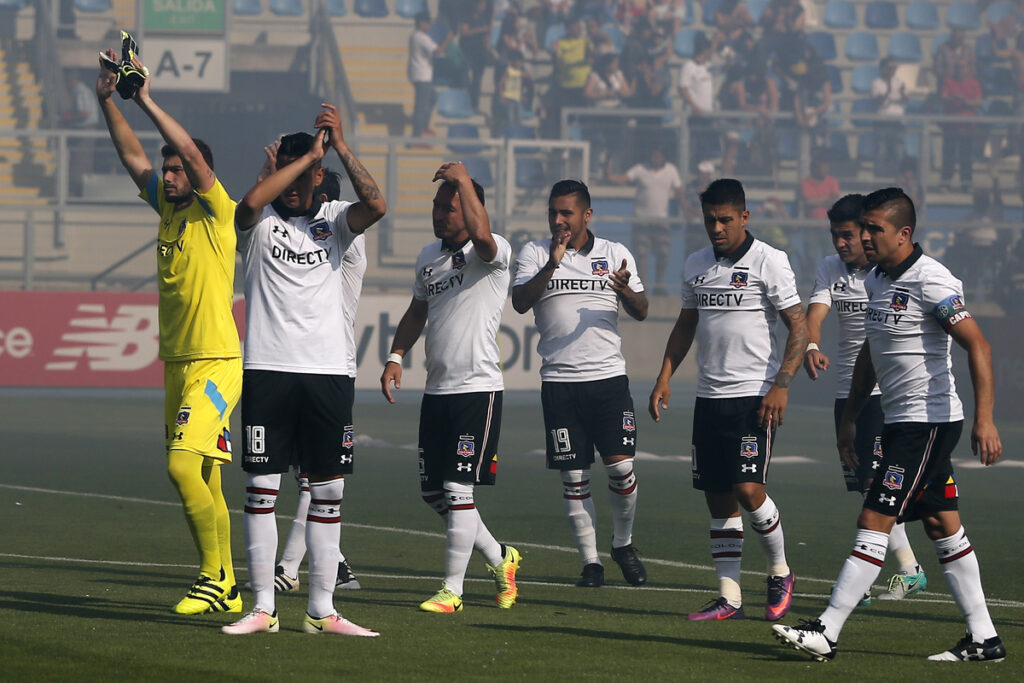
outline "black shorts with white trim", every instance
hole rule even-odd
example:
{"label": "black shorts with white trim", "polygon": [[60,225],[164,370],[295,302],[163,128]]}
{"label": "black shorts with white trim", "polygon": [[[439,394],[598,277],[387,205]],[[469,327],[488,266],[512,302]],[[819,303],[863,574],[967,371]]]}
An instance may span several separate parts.
{"label": "black shorts with white trim", "polygon": [[716,399],[697,397],[695,401],[692,436],[692,465],[693,487],[698,490],[717,493],[730,492],[737,483],[766,483],[775,431],[768,432],[760,426],[757,413],[761,404],[761,396]]}
{"label": "black shorts with white trim", "polygon": [[565,382],[543,381],[541,394],[546,434],[546,460],[548,469],[569,470],[589,468],[595,458],[595,449],[603,457],[622,455],[635,456],[637,431],[634,409],[627,376],[622,375],[606,379],[581,382]]}
{"label": "black shorts with white trim", "polygon": [[[855,472],[841,463],[842,470],[847,490],[865,494],[870,483],[875,477],[882,460],[883,450],[881,441],[884,423],[884,417],[881,407],[881,398],[879,394],[870,397],[858,417],[856,423],[855,450],[858,460],[858,465]],[[843,398],[835,400],[834,411],[835,425],[837,436],[841,419],[847,399]]]}
{"label": "black shorts with white trim", "polygon": [[422,491],[440,491],[444,481],[481,485],[494,485],[496,478],[503,391],[436,395],[424,394],[421,405],[419,428],[419,466]]}

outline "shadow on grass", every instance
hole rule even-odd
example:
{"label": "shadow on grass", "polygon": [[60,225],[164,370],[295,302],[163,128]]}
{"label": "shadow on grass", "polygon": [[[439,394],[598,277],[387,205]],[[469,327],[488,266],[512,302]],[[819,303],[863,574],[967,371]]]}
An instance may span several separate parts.
{"label": "shadow on grass", "polygon": [[184,617],[170,614],[170,607],[149,605],[89,596],[79,597],[44,593],[0,590],[0,609],[39,614],[49,614],[61,617],[73,617],[133,622],[142,621],[193,628],[197,625],[196,621]]}

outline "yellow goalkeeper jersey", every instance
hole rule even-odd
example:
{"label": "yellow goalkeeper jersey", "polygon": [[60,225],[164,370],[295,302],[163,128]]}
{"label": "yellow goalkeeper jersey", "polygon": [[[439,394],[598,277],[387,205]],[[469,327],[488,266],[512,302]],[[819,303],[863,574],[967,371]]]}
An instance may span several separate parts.
{"label": "yellow goalkeeper jersey", "polygon": [[236,240],[234,217],[235,204],[218,179],[206,193],[196,192],[194,201],[181,212],[165,199],[162,180],[155,172],[147,185],[139,194],[160,216],[157,255],[158,260],[160,359],[166,361],[183,361],[199,359],[241,357],[239,338],[232,312]]}

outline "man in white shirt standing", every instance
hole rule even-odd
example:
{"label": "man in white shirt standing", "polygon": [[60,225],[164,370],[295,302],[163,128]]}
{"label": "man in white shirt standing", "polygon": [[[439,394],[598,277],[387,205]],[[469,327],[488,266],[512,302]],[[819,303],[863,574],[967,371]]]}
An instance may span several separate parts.
{"label": "man in white shirt standing", "polygon": [[[282,474],[297,462],[299,470],[308,474],[311,497],[305,532],[309,558],[309,597],[303,628],[304,632],[360,636],[379,635],[340,616],[332,604],[339,564],[340,523],[345,474],[352,472],[354,431],[352,416],[353,380],[349,375],[342,259],[357,237],[384,216],[386,203],[374,180],[346,145],[337,108],[326,104],[314,124],[319,134],[295,133],[282,138],[276,157],[276,171],[256,184],[237,206],[235,220],[245,276],[246,334],[242,396],[242,421],[245,432],[243,466],[247,476],[244,524],[251,583],[256,604],[253,612],[221,630],[231,635],[278,631],[275,595],[275,557],[278,543],[275,509]],[[335,148],[360,201],[321,203],[312,191],[323,179],[321,161],[328,146]]]}
{"label": "man in white shirt standing", "polygon": [[[865,314],[867,310],[867,297],[864,284],[873,266],[868,260],[860,241],[860,220],[863,210],[864,195],[852,194],[841,198],[828,211],[832,243],[837,253],[823,259],[818,268],[807,315],[809,338],[804,364],[805,369],[812,380],[817,380],[820,372],[830,369],[831,361],[818,345],[821,340],[821,326],[831,309],[835,309],[839,324],[839,335],[836,359],[837,380],[834,416],[837,435],[850,388],[855,361],[865,338]],[[858,462],[856,469],[841,463],[847,490],[866,496],[880,465],[883,453],[881,444],[884,419],[881,406],[880,390],[876,386],[858,418],[855,445]],[[889,547],[900,565],[900,571],[890,579],[888,591],[878,597],[882,600],[899,600],[924,590],[927,586],[927,578],[916,558],[903,524],[894,526],[889,538]],[[871,594],[866,592],[860,605],[871,604]]]}
{"label": "man in white shirt standing", "polygon": [[688,115],[688,126],[690,134],[690,158],[698,162],[720,156],[721,150],[717,135],[714,134],[714,121],[712,117],[714,106],[714,85],[710,62],[714,49],[710,41],[702,31],[695,36],[693,57],[683,63],[678,81],[680,95]]}
{"label": "man in white shirt standing", "polygon": [[892,117],[893,121],[879,121],[874,124],[875,152],[874,176],[879,177],[896,177],[903,154],[903,126],[900,120],[905,115],[905,106],[908,100],[905,82],[896,74],[897,68],[896,62],[891,58],[883,58],[880,63],[880,75],[873,80],[871,88],[871,95],[875,103],[877,114]]}
{"label": "man in white shirt standing", "polygon": [[618,328],[619,303],[630,316],[640,321],[647,317],[648,303],[641,280],[632,276],[635,266],[632,255],[623,245],[596,237],[587,227],[592,214],[588,186],[576,180],[562,180],[553,186],[549,197],[548,222],[552,237],[527,244],[519,255],[512,297],[513,307],[521,314],[533,308],[540,337],[538,349],[541,356],[542,400],[546,433],[547,468],[561,471],[564,505],[584,565],[578,587],[601,587],[605,575],[597,550],[594,503],[591,497],[590,470],[597,449],[608,473],[609,496],[614,523],[611,553],[630,585],[646,584],[647,574],[631,542],[637,497],[637,484],[633,468],[637,428]]}
{"label": "man in white shirt standing", "polygon": [[[652,147],[647,164],[635,164],[623,175],[609,174],[607,179],[614,184],[635,184],[637,189],[634,205],[634,215],[641,219],[647,218],[662,219],[655,222],[638,221],[633,224],[631,248],[636,260],[638,278],[650,286],[655,293],[663,293],[664,277],[671,246],[671,226],[666,220],[669,216],[670,199],[675,195],[681,207],[684,201],[682,181],[675,165],[667,161],[660,147]],[[655,279],[651,282],[648,257],[653,253]]]}
{"label": "man in white shirt standing", "polygon": [[497,542],[485,525],[475,505],[474,486],[496,483],[503,385],[497,336],[510,278],[511,245],[502,237],[491,233],[482,187],[471,178],[461,162],[443,163],[432,179],[443,181],[434,197],[432,216],[434,235],[440,239],[423,248],[417,260],[411,304],[399,323],[381,379],[382,393],[393,404],[392,386],[400,389],[403,359],[427,326],[425,345],[427,377],[421,408],[418,445],[421,492],[425,502],[447,521],[445,579],[439,592],[419,605],[424,612],[451,613],[463,610],[464,578],[474,547],[484,555],[497,589],[496,601],[499,608],[512,608],[518,595],[515,577],[521,558],[516,548]]}
{"label": "man in white shirt standing", "polygon": [[424,11],[416,15],[415,28],[409,39],[407,73],[408,77],[414,88],[414,105],[411,136],[433,135],[429,126],[431,117],[436,101],[436,93],[433,83],[434,72],[432,59],[444,53],[451,39],[452,33],[448,34],[440,46],[430,36],[431,21],[429,13]]}
{"label": "man in white shirt standing", "polygon": [[[800,366],[807,344],[806,320],[787,255],[754,238],[746,229],[749,216],[741,183],[733,179],[718,179],[700,195],[704,224],[712,245],[690,255],[684,266],[681,312],[669,338],[658,378],[650,397],[649,412],[658,422],[671,394],[669,380],[696,338],[699,375],[693,422],[692,451],[693,487],[704,492],[709,511],[712,556],[719,581],[720,596],[687,618],[696,621],[744,618],[740,580],[743,539],[741,508],[747,512],[766,555],[768,576],[765,618],[771,621],[780,619],[791,607],[795,578],[786,561],[780,512],[765,490],[776,430],[783,422],[790,384]],[[774,328],[780,316],[789,331],[782,362],[778,360]]]}
{"label": "man in white shirt standing", "polygon": [[774,625],[774,637],[822,662],[833,659],[843,625],[883,567],[890,531],[898,521],[920,520],[933,544],[954,599],[966,619],[967,635],[948,650],[927,658],[932,661],[1002,661],[1007,653],[987,610],[977,557],[963,527],[958,511],[958,489],[950,459],[962,431],[964,414],[952,373],[951,338],[967,351],[974,391],[975,415],[970,444],[983,465],[993,465],[1002,454],[1001,440],[993,421],[994,383],[990,346],[964,303],[962,283],[912,241],[917,219],[913,203],[900,188],[885,188],[869,194],[864,201],[861,240],[869,259],[877,265],[864,282],[868,301],[865,319],[866,339],[856,360],[850,392],[840,423],[838,446],[840,457],[851,467],[857,466],[856,421],[878,380],[885,422],[882,437],[883,458],[858,519],[858,529],[851,553],[845,560],[825,611],[818,618],[795,627]]}

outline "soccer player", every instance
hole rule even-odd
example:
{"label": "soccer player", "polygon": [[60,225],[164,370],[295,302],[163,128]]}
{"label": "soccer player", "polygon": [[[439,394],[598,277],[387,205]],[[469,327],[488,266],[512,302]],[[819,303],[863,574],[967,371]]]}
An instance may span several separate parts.
{"label": "soccer player", "polygon": [[637,321],[647,317],[648,303],[641,280],[631,274],[637,269],[633,256],[623,245],[596,237],[587,226],[593,213],[588,186],[576,180],[561,180],[553,186],[549,196],[548,223],[552,237],[527,244],[520,252],[512,295],[513,308],[521,314],[533,308],[540,339],[542,398],[546,435],[547,468],[559,470],[563,484],[563,504],[584,565],[578,587],[599,587],[604,584],[604,570],[597,551],[595,506],[591,496],[590,471],[596,446],[607,472],[613,520],[611,557],[618,563],[627,582],[635,586],[646,583],[646,571],[631,542],[637,497],[637,485],[634,469],[637,430],[618,328],[618,304]]}
{"label": "soccer player", "polygon": [[[865,254],[860,241],[860,221],[864,195],[850,194],[841,198],[828,211],[832,243],[837,253],[824,258],[818,267],[814,289],[809,302],[807,317],[809,340],[803,365],[809,377],[816,381],[820,372],[830,369],[831,361],[819,348],[822,323],[834,306],[839,322],[839,336],[837,356],[837,384],[834,412],[836,435],[849,391],[855,360],[864,340],[864,315],[868,305],[864,282],[872,267]],[[879,389],[876,385],[858,418],[855,445],[858,463],[855,470],[843,463],[842,468],[847,490],[866,494],[881,462],[882,452],[881,440],[883,421]],[[889,538],[889,547],[899,562],[900,570],[890,579],[888,591],[879,596],[879,600],[898,600],[923,590],[927,587],[927,575],[918,563],[903,524],[899,523],[894,526]],[[871,594],[867,591],[860,604],[871,604]]]}
{"label": "soccer player", "polygon": [[[791,381],[799,369],[807,343],[806,321],[787,255],[754,238],[746,229],[749,217],[742,185],[734,179],[718,179],[700,195],[704,224],[712,245],[690,255],[684,266],[681,312],[668,340],[660,373],[650,397],[649,410],[655,421],[660,421],[660,410],[668,407],[670,378],[696,339],[698,344],[698,388],[694,410],[692,444],[693,487],[704,492],[711,518],[710,531],[712,555],[720,587],[720,597],[687,618],[695,621],[743,618],[740,571],[744,534],[740,508],[746,510],[767,557],[766,620],[778,620],[790,609],[795,578],[786,561],[783,530],[778,509],[765,490],[776,429],[782,425]],[[773,327],[780,315],[789,332],[781,364],[778,359]]]}
{"label": "soccer player", "polygon": [[480,550],[496,583],[498,608],[509,609],[515,604],[518,594],[515,577],[521,558],[516,548],[497,542],[485,525],[474,503],[474,486],[495,484],[503,391],[497,335],[510,281],[511,246],[503,237],[491,233],[481,185],[472,180],[461,162],[448,162],[437,170],[432,180],[442,182],[434,197],[432,215],[434,234],[440,240],[425,247],[417,259],[411,304],[399,323],[381,379],[382,393],[391,404],[395,402],[390,385],[400,389],[403,359],[421,335],[429,318],[425,344],[427,378],[421,406],[418,443],[421,493],[425,502],[447,521],[446,548],[446,576],[439,592],[419,605],[426,612],[451,613],[463,610],[464,577],[474,548]]}
{"label": "soccer player", "polygon": [[[160,173],[155,172],[142,145],[111,96],[115,89],[116,76],[101,66],[95,90],[111,137],[120,159],[145,200],[160,216],[157,251],[160,344],[158,357],[164,361],[164,411],[168,474],[178,493],[200,560],[199,575],[183,599],[172,608],[178,614],[196,614],[213,611],[240,612],[243,604],[235,583],[231,554],[229,513],[221,489],[221,465],[231,463],[230,415],[240,395],[242,370],[239,338],[232,314],[235,238],[233,226],[234,204],[214,173],[212,155],[206,143],[190,137],[186,130],[153,101],[148,77],[132,99],[153,122],[165,140]],[[144,66],[135,59],[136,68],[147,74]]]}
{"label": "soccer player", "polygon": [[[222,629],[228,635],[278,631],[279,623],[275,605],[274,562],[278,542],[275,509],[281,476],[296,461],[300,472],[308,473],[310,496],[304,539],[309,555],[309,599],[303,626],[304,632],[373,637],[379,635],[338,615],[333,603],[339,560],[340,523],[345,474],[353,472],[352,380],[349,373],[348,339],[343,304],[346,298],[342,259],[354,240],[386,214],[385,200],[374,181],[346,144],[337,108],[326,103],[314,122],[316,137],[302,132],[284,136],[276,153],[276,172],[256,184],[237,205],[236,214],[245,278],[247,321],[242,398],[242,421],[245,432],[243,468],[247,474],[244,526],[255,606],[243,619]],[[325,174],[320,163],[328,147],[333,147],[353,184],[358,202],[321,202],[313,193]]]}
{"label": "soccer player", "polygon": [[[345,323],[347,363],[348,367],[345,376],[351,380],[353,390],[345,396],[354,401],[354,384],[357,369],[355,331],[355,319],[364,276],[367,266],[364,234],[358,234],[342,257],[341,274],[345,284],[342,292]],[[295,476],[299,489],[299,501],[280,561],[275,569],[274,587],[277,592],[288,592],[299,588],[298,569],[306,552],[305,537],[306,522],[310,501],[309,476],[296,470]],[[337,171],[325,169],[323,180],[314,190],[314,196],[322,203],[340,200],[341,176]],[[357,589],[362,588],[340,548],[336,588]],[[278,142],[266,148],[271,173],[276,167],[276,153]]]}
{"label": "soccer player", "polygon": [[868,301],[865,317],[866,339],[857,357],[850,392],[840,423],[838,445],[840,457],[852,468],[857,466],[856,433],[858,415],[868,401],[877,379],[885,422],[882,435],[883,458],[859,517],[853,550],[844,563],[826,609],[818,618],[795,626],[773,625],[774,636],[822,662],[833,658],[842,627],[883,566],[890,531],[898,521],[920,520],[935,546],[944,575],[967,624],[967,635],[948,650],[927,658],[932,661],[1001,661],[1007,654],[988,613],[980,577],[979,563],[958,515],[958,491],[949,459],[963,428],[963,409],[952,378],[951,338],[967,351],[975,399],[975,413],[970,444],[984,466],[996,463],[1003,450],[993,419],[994,387],[990,345],[964,305],[962,285],[941,263],[926,255],[913,240],[916,221],[914,204],[900,188],[885,188],[869,194],[864,201],[861,238],[865,254],[876,266],[864,282]]}

